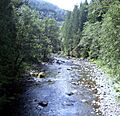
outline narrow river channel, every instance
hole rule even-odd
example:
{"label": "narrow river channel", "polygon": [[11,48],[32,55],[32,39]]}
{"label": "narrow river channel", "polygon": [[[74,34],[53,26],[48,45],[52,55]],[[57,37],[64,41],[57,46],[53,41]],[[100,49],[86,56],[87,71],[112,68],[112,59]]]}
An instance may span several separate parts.
{"label": "narrow river channel", "polygon": [[33,77],[27,81],[29,83],[24,92],[20,97],[19,99],[18,106],[15,110],[13,114],[13,116],[103,116],[103,115],[99,109],[100,105],[100,99],[98,95],[97,96],[96,82],[91,79],[93,75],[91,75],[92,69],[86,67],[84,62],[88,62],[83,60],[78,60],[63,58],[55,57],[53,63],[49,63],[45,65],[45,73],[47,74],[45,78],[37,78]]}

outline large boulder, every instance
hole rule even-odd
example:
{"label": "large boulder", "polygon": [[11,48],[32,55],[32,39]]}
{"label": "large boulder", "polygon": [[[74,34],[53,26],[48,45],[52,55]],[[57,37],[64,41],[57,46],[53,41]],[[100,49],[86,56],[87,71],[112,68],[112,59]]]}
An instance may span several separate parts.
{"label": "large boulder", "polygon": [[43,107],[47,107],[48,103],[48,101],[42,101],[37,104]]}
{"label": "large boulder", "polygon": [[30,74],[32,77],[43,78],[46,76],[44,72],[31,72]]}
{"label": "large boulder", "polygon": [[40,72],[40,74],[39,72],[37,77],[40,78],[44,78],[46,76],[44,72]]}
{"label": "large boulder", "polygon": [[29,74],[33,77],[37,77],[39,73],[37,72],[32,72]]}

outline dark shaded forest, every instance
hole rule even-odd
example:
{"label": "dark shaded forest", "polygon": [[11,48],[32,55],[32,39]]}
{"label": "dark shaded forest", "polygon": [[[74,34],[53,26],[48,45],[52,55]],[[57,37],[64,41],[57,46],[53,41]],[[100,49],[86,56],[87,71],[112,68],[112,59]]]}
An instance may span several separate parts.
{"label": "dark shaded forest", "polygon": [[[43,9],[39,9],[36,5],[31,6],[28,1],[16,0],[0,0],[0,111],[8,103],[14,99],[13,95],[15,90],[14,89],[18,87],[18,82],[23,75],[27,73],[28,70],[30,70],[33,64],[40,64],[43,62],[49,62],[52,53],[59,53],[63,55],[68,56],[79,58],[87,59],[94,62],[100,66],[105,68],[107,72],[113,76],[118,83],[120,80],[120,0],[93,0],[89,3],[85,0],[85,3],[80,3],[80,7],[76,5],[72,11],[68,11],[66,16],[66,11],[62,10],[52,11],[48,9],[47,10]],[[117,90],[118,92],[120,88],[118,86]]]}
{"label": "dark shaded forest", "polygon": [[27,1],[13,0],[1,0],[0,3],[0,26],[1,24],[0,31],[0,106],[7,102],[8,104],[11,97],[11,93],[15,87],[17,82],[23,73],[24,73],[30,68],[32,64],[37,63],[39,64],[44,61],[48,61],[50,56],[50,53],[56,53],[60,48],[60,40],[58,39],[59,33],[59,28],[57,23],[56,20],[47,17],[43,19],[41,18],[39,13],[35,10],[30,8],[28,3]]}

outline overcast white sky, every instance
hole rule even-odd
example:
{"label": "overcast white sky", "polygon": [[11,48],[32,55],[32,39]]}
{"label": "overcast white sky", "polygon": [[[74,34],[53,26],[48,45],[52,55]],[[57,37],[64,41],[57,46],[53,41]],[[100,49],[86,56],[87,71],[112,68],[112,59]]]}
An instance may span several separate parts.
{"label": "overcast white sky", "polygon": [[[68,10],[72,10],[74,7],[74,5],[78,4],[78,5],[85,0],[44,0],[50,2],[58,6],[63,9]],[[90,2],[90,0],[87,1]]]}

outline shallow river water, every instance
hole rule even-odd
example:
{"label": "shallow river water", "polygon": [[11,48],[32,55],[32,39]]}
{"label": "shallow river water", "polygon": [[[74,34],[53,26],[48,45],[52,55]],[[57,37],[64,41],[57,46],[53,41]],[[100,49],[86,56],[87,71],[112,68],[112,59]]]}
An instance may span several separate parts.
{"label": "shallow river water", "polygon": [[[27,81],[28,85],[23,93],[20,97],[18,103],[18,108],[16,108],[13,112],[13,116],[103,116],[103,114],[100,110],[100,105],[101,100],[99,93],[97,86],[95,81],[93,81],[94,75],[92,75],[92,71],[93,71],[91,67],[86,65],[87,61],[81,60],[76,60],[72,59],[62,58],[55,57],[53,63],[49,63],[45,65],[45,69],[46,77],[44,78],[37,78],[33,77]],[[107,116],[118,116],[116,115],[118,114],[114,115],[111,114]],[[42,105],[43,101],[45,104],[45,106]]]}

